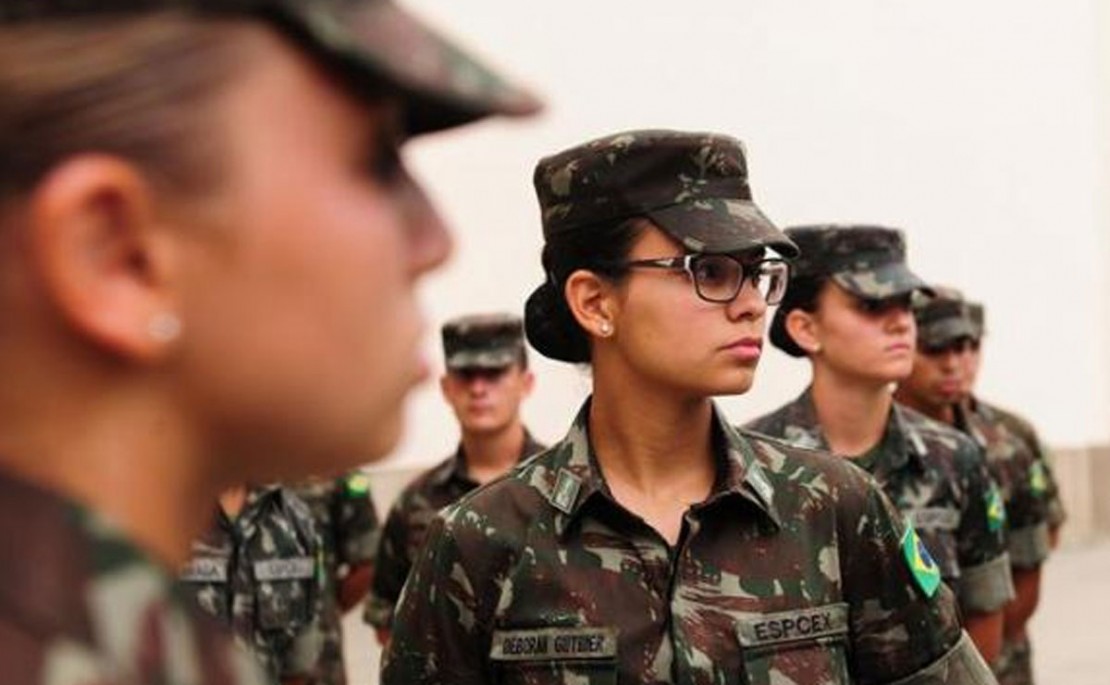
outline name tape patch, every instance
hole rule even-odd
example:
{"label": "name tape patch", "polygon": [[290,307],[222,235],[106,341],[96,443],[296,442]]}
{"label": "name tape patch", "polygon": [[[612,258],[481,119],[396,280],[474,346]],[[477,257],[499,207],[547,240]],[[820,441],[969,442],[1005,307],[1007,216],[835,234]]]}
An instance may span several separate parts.
{"label": "name tape patch", "polygon": [[611,659],[617,656],[617,629],[609,627],[584,627],[580,628],[548,628],[502,631],[494,631],[490,655],[491,660],[500,661],[580,660],[589,659]]}
{"label": "name tape patch", "polygon": [[750,616],[740,619],[738,626],[738,632],[741,645],[748,647],[764,646],[802,640],[811,640],[841,636],[848,632],[848,606],[845,602],[777,613]]}
{"label": "name tape patch", "polygon": [[911,513],[910,518],[913,526],[920,530],[953,530],[958,529],[960,522],[960,513],[957,509],[941,507],[928,507],[915,510]]}
{"label": "name tape patch", "polygon": [[185,565],[180,575],[181,581],[190,582],[208,583],[217,582],[226,582],[228,578],[228,560],[219,558],[197,558]]}
{"label": "name tape patch", "polygon": [[308,579],[313,577],[315,572],[315,560],[311,557],[295,557],[286,559],[277,559],[255,562],[253,566],[255,578],[260,581],[274,581]]}

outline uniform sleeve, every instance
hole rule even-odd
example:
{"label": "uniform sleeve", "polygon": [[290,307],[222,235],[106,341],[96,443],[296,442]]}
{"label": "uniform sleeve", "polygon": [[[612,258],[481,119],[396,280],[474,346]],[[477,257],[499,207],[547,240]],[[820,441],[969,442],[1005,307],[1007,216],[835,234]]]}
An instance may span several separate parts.
{"label": "uniform sleeve", "polygon": [[412,563],[408,556],[408,529],[405,503],[408,499],[404,493],[390,510],[380,537],[375,563],[374,575],[370,591],[365,603],[363,618],[366,623],[379,628],[389,628],[392,621],[395,606],[400,595]]}
{"label": "uniform sleeve", "polygon": [[[460,551],[460,544],[443,518],[432,523],[424,548],[414,566],[398,603],[389,644],[384,656],[381,681],[383,685],[413,685],[450,683],[454,685],[472,685],[491,682],[485,665],[490,641],[486,607],[480,606],[476,583],[489,576],[485,572],[470,570]],[[478,558],[483,556],[479,549]]]}
{"label": "uniform sleeve", "polygon": [[960,524],[957,530],[957,549],[961,573],[956,590],[960,606],[965,612],[990,613],[1001,610],[1015,595],[1006,543],[1005,508],[1001,493],[990,474],[984,453],[973,443],[966,441],[955,453],[955,462],[960,470],[964,497],[962,503]]}
{"label": "uniform sleeve", "polygon": [[379,530],[379,523],[371,496],[368,477],[359,471],[337,480],[332,504],[334,532],[339,564],[356,565],[372,562],[377,550]]}
{"label": "uniform sleeve", "polygon": [[842,497],[840,556],[845,595],[850,611],[851,668],[855,684],[864,685],[895,683],[902,685],[975,685],[995,683],[993,675],[960,626],[954,596],[940,580],[940,571],[913,530],[902,525],[895,510],[871,478],[861,481],[860,493]]}

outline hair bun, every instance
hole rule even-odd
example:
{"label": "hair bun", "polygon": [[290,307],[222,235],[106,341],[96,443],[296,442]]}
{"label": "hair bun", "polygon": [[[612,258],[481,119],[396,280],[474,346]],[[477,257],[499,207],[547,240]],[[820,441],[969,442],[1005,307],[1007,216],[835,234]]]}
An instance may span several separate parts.
{"label": "hair bun", "polygon": [[590,346],[586,335],[572,315],[562,295],[549,279],[534,291],[527,300],[525,306],[524,323],[525,333],[529,344],[541,354],[552,359],[573,363],[588,363],[590,359]]}

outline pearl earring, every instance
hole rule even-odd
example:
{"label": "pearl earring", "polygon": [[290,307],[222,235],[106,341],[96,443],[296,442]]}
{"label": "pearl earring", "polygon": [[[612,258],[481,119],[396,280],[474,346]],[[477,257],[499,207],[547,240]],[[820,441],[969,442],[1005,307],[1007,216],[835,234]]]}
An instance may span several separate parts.
{"label": "pearl earring", "polygon": [[611,324],[607,321],[602,321],[600,324],[600,334],[605,337],[607,337],[612,334],[612,328]]}
{"label": "pearl earring", "polygon": [[180,335],[182,327],[181,323],[178,317],[170,313],[162,312],[153,316],[148,323],[148,334],[154,339],[161,342],[169,342],[175,339]]}

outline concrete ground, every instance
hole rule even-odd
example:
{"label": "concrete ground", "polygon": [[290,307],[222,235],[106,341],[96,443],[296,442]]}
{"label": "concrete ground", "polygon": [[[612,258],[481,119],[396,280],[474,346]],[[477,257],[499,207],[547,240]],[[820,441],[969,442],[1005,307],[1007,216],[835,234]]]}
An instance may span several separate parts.
{"label": "concrete ground", "polygon": [[[1110,539],[1098,543],[1064,549],[1056,553],[1049,562],[1044,573],[1040,607],[1031,624],[1038,685],[1107,685],[1110,681]],[[379,651],[373,634],[354,613],[345,620],[349,681],[351,685],[376,685]]]}

